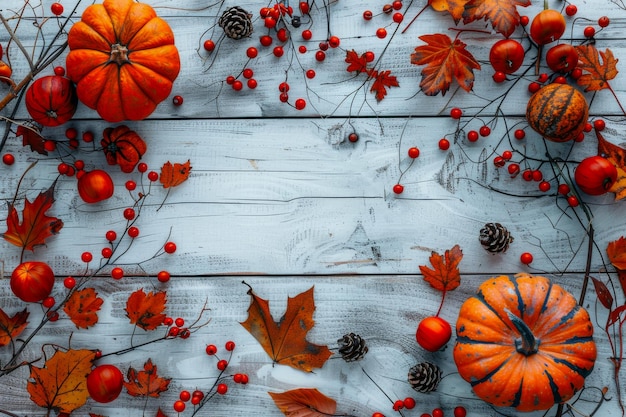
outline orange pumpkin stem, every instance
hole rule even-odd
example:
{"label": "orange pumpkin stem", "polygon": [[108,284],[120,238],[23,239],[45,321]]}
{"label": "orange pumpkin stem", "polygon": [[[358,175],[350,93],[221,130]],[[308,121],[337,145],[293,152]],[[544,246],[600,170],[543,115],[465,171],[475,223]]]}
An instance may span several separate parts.
{"label": "orange pumpkin stem", "polygon": [[119,67],[126,63],[129,63],[130,61],[128,57],[128,49],[126,46],[116,43],[111,46],[111,51],[110,56],[109,63],[116,63]]}
{"label": "orange pumpkin stem", "polygon": [[525,322],[521,319],[509,311],[507,311],[509,318],[512,322],[520,334],[520,338],[515,340],[515,347],[517,352],[525,355],[526,356],[530,356],[538,352],[540,342],[534,335],[531,330]]}

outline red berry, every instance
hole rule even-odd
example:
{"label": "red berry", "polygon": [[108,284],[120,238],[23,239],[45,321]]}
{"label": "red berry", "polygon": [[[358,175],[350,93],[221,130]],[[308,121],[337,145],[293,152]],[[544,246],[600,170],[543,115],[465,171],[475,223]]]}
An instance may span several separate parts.
{"label": "red berry", "polygon": [[44,149],[48,152],[53,152],[56,148],[56,142],[55,142],[51,140],[45,140],[44,145]]}
{"label": "red berry", "polygon": [[125,184],[125,188],[129,191],[132,191],[136,189],[136,182],[132,180],[127,180]]}
{"label": "red berry", "polygon": [[251,59],[256,58],[258,54],[258,52],[257,48],[253,47],[248,47],[246,53],[247,57]]}
{"label": "red berry", "polygon": [[89,252],[83,252],[81,255],[81,260],[86,263],[91,262],[93,258],[92,254]]}
{"label": "red berry", "polygon": [[276,37],[277,35],[278,40],[282,42],[286,42],[288,40],[289,36],[289,34],[285,28],[280,28],[277,32]]}
{"label": "red berry", "polygon": [[59,317],[59,315],[58,311],[48,311],[47,314],[48,320],[52,322],[54,322],[58,321]]}
{"label": "red berry", "polygon": [[398,195],[402,193],[404,189],[403,185],[399,184],[397,184],[393,186],[393,192]]}
{"label": "red berry", "polygon": [[286,92],[282,92],[279,97],[280,101],[284,103],[288,102],[289,97],[287,93]]}
{"label": "red berry", "polygon": [[532,181],[533,177],[533,170],[529,169],[526,169],[522,174],[522,178],[526,181]]}
{"label": "red berry", "polygon": [[76,139],[78,136],[78,132],[76,128],[71,127],[66,129],[65,134],[66,138],[71,140],[72,139]]}
{"label": "red berry", "polygon": [[238,80],[235,80],[232,85],[232,89],[236,91],[239,91],[243,89],[243,85],[242,81]]}
{"label": "red berry", "polygon": [[329,46],[328,42],[320,42],[319,45],[319,49],[323,51],[324,51],[328,50]]}
{"label": "red berry", "polygon": [[528,90],[532,95],[541,89],[541,85],[537,82],[530,82],[528,86]]}
{"label": "red berry", "polygon": [[521,140],[525,138],[525,131],[522,129],[516,129],[514,133],[514,137],[519,140]]}
{"label": "red berry", "polygon": [[257,81],[254,79],[252,78],[246,81],[248,82],[246,83],[249,89],[255,89],[258,85]]}
{"label": "red berry", "polygon": [[450,141],[444,138],[443,138],[441,139],[440,139],[438,143],[439,149],[444,150],[448,150],[450,146]]}
{"label": "red berry", "polygon": [[505,73],[501,71],[498,71],[494,73],[492,77],[494,81],[494,82],[499,83],[506,81],[506,75]]}
{"label": "red berry", "polygon": [[235,342],[231,341],[227,341],[225,344],[225,349],[228,351],[233,351],[235,348]]}
{"label": "red berry", "polygon": [[64,285],[67,289],[71,289],[75,287],[76,283],[76,281],[73,277],[69,276],[64,279]]}
{"label": "red berry", "polygon": [[305,15],[309,14],[310,10],[310,9],[309,5],[307,1],[303,1],[299,2],[299,7],[301,14]]}
{"label": "red berry", "polygon": [[122,268],[116,267],[111,270],[111,274],[112,278],[118,280],[124,277],[124,272]]}
{"label": "red berry", "polygon": [[289,84],[286,82],[281,82],[278,88],[280,92],[288,92],[290,88]]}
{"label": "red berry", "polygon": [[515,163],[511,163],[508,167],[508,171],[511,176],[511,178],[515,178],[519,173],[520,172],[520,168],[519,164]]}
{"label": "red berry", "polygon": [[216,346],[212,344],[208,345],[207,345],[205,350],[207,354],[211,356],[216,354],[218,350]]}
{"label": "red berry", "polygon": [[566,15],[572,17],[570,16],[574,16],[577,12],[577,6],[573,5],[574,4],[570,4],[566,6],[565,11]]}
{"label": "red berry", "polygon": [[172,100],[172,101],[175,106],[179,106],[182,105],[184,100],[182,96],[178,95],[175,95]]}
{"label": "red berry", "polygon": [[574,80],[578,80],[583,74],[583,72],[581,68],[576,67],[570,73],[570,75]]}
{"label": "red berry", "polygon": [[57,171],[62,175],[66,175],[69,170],[70,166],[68,164],[64,163],[60,163],[57,167]]}
{"label": "red berry", "polygon": [[532,177],[533,181],[538,182],[542,180],[543,179],[543,175],[541,171],[539,170],[536,170],[532,171]]}
{"label": "red berry", "polygon": [[588,27],[585,27],[583,32],[584,36],[588,38],[592,38],[595,34],[595,28],[591,26],[586,26]]}
{"label": "red berry", "polygon": [[186,407],[185,402],[181,400],[178,400],[174,402],[173,408],[176,412],[180,413],[184,411]]}
{"label": "red berry", "polygon": [[[273,41],[272,37],[268,35],[264,35],[260,37],[260,42],[262,46],[267,47],[271,45]],[[256,57],[256,54],[253,56]],[[249,48],[249,50],[251,49],[253,48]],[[255,50],[257,49],[255,48],[254,48]]]}
{"label": "red berry", "polygon": [[165,317],[163,321],[163,323],[165,326],[169,326],[173,325],[173,319],[170,317]]}
{"label": "red berry", "polygon": [[239,373],[237,373],[233,375],[233,381],[236,383],[240,384],[242,382],[243,378],[243,374]]}
{"label": "red berry", "polygon": [[372,11],[368,10],[367,10],[363,12],[363,16],[364,20],[371,20],[373,16],[373,15]]}
{"label": "red berry", "polygon": [[571,195],[567,197],[568,204],[572,207],[576,207],[579,205],[579,201],[578,199],[575,195]]}
{"label": "red berry", "polygon": [[158,281],[164,283],[164,282],[168,282],[170,279],[170,273],[167,271],[160,271],[157,275],[157,277]]}
{"label": "red berry", "polygon": [[168,335],[171,337],[176,337],[179,335],[180,329],[177,327],[171,327],[168,332]]}
{"label": "red berry", "polygon": [[138,228],[134,226],[131,226],[128,230],[128,236],[132,238],[136,238],[138,236],[140,232]]}
{"label": "red berry", "polygon": [[247,79],[253,78],[254,72],[253,70],[249,68],[245,68],[242,72],[243,77]]}
{"label": "red berry", "polygon": [[281,46],[277,46],[273,48],[273,54],[274,56],[279,58],[283,56],[284,54],[284,48]]}
{"label": "red berry", "polygon": [[410,147],[408,151],[408,156],[413,159],[419,157],[420,152],[418,148],[416,147]]}
{"label": "red berry", "polygon": [[398,411],[404,408],[404,404],[403,400],[396,400],[393,405],[393,409],[396,411]]}
{"label": "red berry", "polygon": [[297,110],[301,110],[305,108],[306,106],[306,100],[302,98],[298,98],[295,102],[295,107]]}
{"label": "red berry", "polygon": [[485,137],[489,136],[491,132],[491,128],[489,126],[485,125],[480,127],[479,132],[480,136]]}
{"label": "red berry", "polygon": [[541,181],[538,186],[539,190],[543,192],[546,192],[550,190],[551,186],[549,182],[544,180],[545,181]]}
{"label": "red berry", "polygon": [[510,150],[506,150],[502,152],[502,157],[507,161],[509,161],[511,159],[513,155],[511,151]]}
{"label": "red berry", "polygon": [[147,171],[148,167],[149,166],[145,163],[142,162],[138,164],[137,167],[138,172],[143,173]]}
{"label": "red berry", "polygon": [[306,76],[307,78],[312,79],[316,76],[316,72],[312,69],[310,69],[306,71]]}
{"label": "red berry", "polygon": [[569,194],[570,190],[570,187],[565,183],[561,183],[558,187],[557,192],[562,195],[566,195]]}
{"label": "red berry", "polygon": [[609,17],[605,16],[603,16],[598,19],[598,25],[602,28],[604,28],[608,26],[610,22],[610,21]]}
{"label": "red berry", "polygon": [[500,156],[496,156],[493,161],[494,165],[499,168],[504,166],[506,162],[503,157]]}
{"label": "red berry", "polygon": [[175,252],[177,248],[176,244],[173,242],[167,242],[164,246],[164,251],[169,254],[171,254]]}
{"label": "red berry", "polygon": [[467,133],[467,139],[471,142],[475,142],[478,140],[479,136],[478,132],[474,130],[472,130]]}
{"label": "red berry", "polygon": [[406,409],[413,409],[416,405],[416,401],[411,397],[406,397],[403,402]]}
{"label": "red berry", "polygon": [[85,164],[83,160],[76,160],[74,163],[74,167],[78,170],[83,170],[85,166]]}
{"label": "red berry", "polygon": [[381,39],[383,39],[387,36],[387,32],[385,28],[378,28],[376,32],[376,36]]}
{"label": "red berry", "polygon": [[353,132],[348,135],[348,140],[353,143],[358,141],[359,137],[357,133]]}
{"label": "red berry", "polygon": [[404,16],[402,13],[398,12],[399,13],[394,13],[393,17],[393,21],[398,24],[402,22],[404,18]]}
{"label": "red berry", "polygon": [[428,413],[424,413],[419,416],[421,417],[433,417]]}
{"label": "red berry", "polygon": [[52,308],[55,304],[55,298],[51,296],[47,297],[42,301],[42,306],[49,309]]}
{"label": "red berry", "polygon": [[372,417],[385,417],[384,414],[383,414],[379,412],[374,412],[372,415]]}
{"label": "red berry", "polygon": [[264,19],[264,26],[270,29],[274,28],[276,25],[277,21],[271,16],[269,16]]}
{"label": "red berry", "polygon": [[55,66],[53,70],[55,75],[60,76],[65,76],[65,74],[66,72],[64,67],[62,66]]}
{"label": "red berry", "polygon": [[443,409],[439,408],[434,408],[432,412],[432,417],[443,417],[444,415]]}
{"label": "red berry", "polygon": [[301,35],[304,40],[310,40],[312,38],[312,34],[311,30],[307,29],[303,31],[302,31]]}
{"label": "red berry", "polygon": [[461,109],[457,107],[451,109],[450,114],[451,118],[455,119],[459,119],[461,118],[463,113]]}
{"label": "red berry", "polygon": [[188,391],[184,390],[180,392],[179,396],[180,400],[186,402],[190,400],[191,398],[191,393]]}
{"label": "red berry", "polygon": [[241,384],[245,384],[244,385],[248,383],[249,382],[249,378],[247,374],[242,374],[241,380]]}
{"label": "red berry", "polygon": [[567,84],[567,80],[565,76],[557,76],[554,80],[553,82],[559,84]]}
{"label": "red berry", "polygon": [[383,13],[388,14],[390,14],[393,10],[393,6],[390,4],[385,4],[382,9]]}
{"label": "red berry", "polygon": [[598,119],[593,121],[593,126],[597,131],[601,131],[605,129],[605,123],[603,119]]}
{"label": "red berry", "polygon": [[300,45],[298,50],[299,50],[300,53],[303,54],[307,52],[307,47],[304,45]]}
{"label": "red berry", "polygon": [[56,2],[51,4],[51,11],[54,15],[58,16],[62,14],[64,10],[64,8],[62,4],[58,2]]}
{"label": "red berry", "polygon": [[126,208],[123,213],[124,218],[128,220],[133,220],[135,217],[135,210],[132,208]]}
{"label": "red berry", "polygon": [[111,230],[110,230],[106,232],[105,236],[106,240],[110,242],[115,241],[117,237],[117,233],[115,231]]}
{"label": "red berry", "polygon": [[107,259],[111,258],[113,254],[113,250],[109,247],[105,247],[101,250],[101,254],[103,258]]}
{"label": "red berry", "polygon": [[185,324],[185,320],[183,318],[179,317],[174,320],[174,324],[178,327],[183,327]]}
{"label": "red berry", "polygon": [[232,75],[230,75],[226,77],[226,80],[225,80],[228,85],[232,85],[235,82],[236,78]]}
{"label": "red berry", "polygon": [[340,44],[340,38],[336,36],[331,36],[328,41],[328,45],[329,44],[331,48],[337,48]]}
{"label": "red berry", "polygon": [[533,256],[532,254],[528,252],[525,252],[520,255],[520,260],[522,264],[529,265],[533,260]]}
{"label": "red berry", "polygon": [[466,417],[467,413],[465,408],[462,406],[456,406],[454,410],[454,417]]}
{"label": "red berry", "polygon": [[526,26],[528,25],[530,21],[528,16],[521,16],[520,19],[520,24],[525,27]]}
{"label": "red berry", "polygon": [[209,39],[210,40],[206,40],[203,44],[203,46],[205,50],[210,52],[214,50],[216,45],[215,45],[214,41]]}
{"label": "red berry", "polygon": [[2,156],[2,160],[5,165],[13,165],[15,162],[15,157],[12,155],[14,154],[7,153]]}
{"label": "red berry", "polygon": [[221,383],[217,385],[216,392],[221,395],[225,395],[226,394],[228,390],[228,386],[226,384],[222,383]]}
{"label": "red berry", "polygon": [[397,0],[392,3],[392,6],[394,10],[398,10],[402,9],[403,5],[401,0]]}
{"label": "red berry", "polygon": [[547,82],[549,78],[549,75],[546,73],[541,73],[538,78],[538,82],[543,83]]}
{"label": "red berry", "polygon": [[227,368],[229,362],[223,359],[218,361],[216,366],[218,370],[223,371]]}
{"label": "red berry", "polygon": [[315,55],[315,59],[319,62],[321,62],[325,60],[326,56],[325,52],[321,50],[318,50]]}

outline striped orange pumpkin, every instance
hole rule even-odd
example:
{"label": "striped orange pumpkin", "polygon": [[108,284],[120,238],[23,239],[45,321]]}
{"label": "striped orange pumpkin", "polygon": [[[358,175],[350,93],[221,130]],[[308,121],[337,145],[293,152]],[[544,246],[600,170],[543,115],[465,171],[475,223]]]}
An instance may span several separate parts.
{"label": "striped orange pumpkin", "polygon": [[485,401],[496,406],[514,407],[520,411],[543,410],[568,400],[584,385],[585,377],[591,373],[596,359],[596,346],[593,340],[593,325],[586,310],[577,304],[576,299],[563,288],[544,277],[519,274],[514,279],[504,276],[490,278],[480,285],[477,295],[466,300],[460,310],[456,326],[457,338],[453,354],[460,376],[470,383],[476,395]]}
{"label": "striped orange pumpkin", "polygon": [[589,111],[587,102],[583,94],[575,88],[567,84],[554,83],[543,87],[532,95],[527,104],[526,117],[530,127],[542,135],[546,139],[557,142],[564,142],[574,139],[582,132],[587,121]]}

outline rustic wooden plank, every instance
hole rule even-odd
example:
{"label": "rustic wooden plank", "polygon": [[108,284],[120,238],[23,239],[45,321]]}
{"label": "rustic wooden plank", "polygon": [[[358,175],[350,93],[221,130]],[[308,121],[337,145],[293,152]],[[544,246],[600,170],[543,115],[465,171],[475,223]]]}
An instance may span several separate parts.
{"label": "rustic wooden plank", "polygon": [[[130,346],[132,340],[136,344],[159,337],[164,329],[153,332],[134,331],[124,313],[126,299],[131,292],[142,287],[146,290],[166,290],[168,294],[167,315],[184,318],[189,323],[195,319],[205,303],[211,309],[205,315],[211,322],[184,340],[175,339],[149,345],[120,356],[108,356],[104,361],[118,365],[124,372],[130,367],[139,368],[150,357],[158,367],[160,375],[173,378],[169,390],[158,399],[151,399],[146,403],[123,393],[119,399],[108,405],[88,403],[80,412],[93,412],[112,417],[143,414],[144,406],[150,416],[160,405],[168,415],[174,415],[171,406],[182,389],[208,389],[217,374],[214,359],[203,352],[207,344],[215,344],[220,349],[218,357],[224,358],[223,345],[229,339],[237,344],[228,374],[244,372],[250,376],[250,384],[244,387],[228,382],[230,389],[226,396],[212,399],[207,408],[212,415],[244,416],[260,410],[267,416],[281,416],[265,392],[277,392],[302,387],[315,387],[338,401],[338,411],[349,415],[366,416],[377,410],[393,416],[387,394],[393,400],[413,396],[417,401],[416,413],[429,412],[437,406],[443,407],[447,415],[457,405],[465,405],[469,416],[496,415],[494,410],[473,396],[468,384],[462,381],[454,367],[451,347],[435,353],[425,352],[413,339],[419,320],[436,312],[441,296],[419,277],[409,276],[249,277],[244,278],[259,296],[269,300],[272,314],[276,320],[284,313],[288,296],[292,297],[314,285],[316,308],[314,317],[316,324],[307,337],[311,342],[336,348],[336,340],[346,333],[355,332],[367,340],[369,351],[362,361],[347,364],[339,358],[331,358],[323,368],[309,375],[278,365],[274,366],[257,342],[238,323],[246,319],[250,299],[240,277],[174,279],[166,284],[159,284],[154,279],[132,278],[119,281],[97,280],[92,283],[105,300],[98,324],[92,330],[78,330],[65,318],[48,325],[26,353],[29,358],[40,356],[40,343],[54,343],[68,347],[70,333],[72,348],[100,349],[104,355]],[[598,359],[594,370],[587,380],[591,402],[579,401],[574,406],[588,412],[593,408],[597,397],[593,387],[608,387],[611,400],[603,405],[600,412],[604,415],[618,415],[606,336],[599,329],[594,336],[598,346]],[[28,400],[25,389],[27,371],[26,366],[3,381],[3,386],[17,388],[0,390],[0,408],[31,416],[45,414]],[[406,381],[407,369],[421,361],[435,362],[441,367],[445,376],[438,391],[428,394],[417,394]],[[461,286],[446,297],[442,317],[454,324],[461,303],[472,294],[485,276],[463,276]],[[4,285],[0,290],[0,302],[9,312],[21,308]],[[580,276],[554,278],[576,296],[580,290]],[[597,310],[592,289],[585,304],[593,316]],[[31,324],[37,323],[42,314],[39,308],[32,308]],[[364,375],[363,369],[375,380],[377,387]],[[501,410],[507,415],[522,415],[508,410]],[[544,414],[538,412],[523,415],[537,417]],[[62,294],[64,290],[59,282],[56,292]]]}
{"label": "rustic wooden plank", "polygon": [[[512,273],[526,268],[518,262],[521,252],[534,253],[531,271],[584,271],[586,256],[585,231],[577,217],[584,219],[582,210],[569,208],[562,197],[557,199],[555,182],[550,193],[539,192],[536,181],[528,183],[492,166],[493,155],[509,147],[500,122],[490,137],[473,144],[461,139],[446,153],[436,147],[443,128],[454,130],[454,121],[423,118],[409,119],[353,119],[351,128],[331,120],[305,119],[284,120],[214,120],[146,121],[132,125],[147,140],[149,149],[143,160],[157,172],[163,163],[192,161],[192,174],[188,182],[166,194],[162,187],[153,187],[137,224],[142,232],[132,251],[120,261],[131,264],[149,259],[170,236],[180,247],[176,256],[160,257],[142,266],[149,275],[166,268],[176,275],[247,273],[280,274],[415,273],[419,264],[425,264],[432,250],[443,251],[458,243],[466,254],[461,268],[467,272],[505,270]],[[111,170],[117,189],[113,199],[93,205],[84,204],[77,195],[75,178],[59,177],[54,213],[66,222],[63,231],[29,257],[48,256],[58,274],[73,274],[83,269],[79,255],[87,249],[97,255],[106,244],[104,233],[111,228],[121,233],[126,223],[121,211],[134,203],[123,184],[129,179],[141,182],[138,173],[127,175],[114,166]],[[609,241],[619,238],[624,232],[614,226],[615,216],[622,216],[622,204],[612,204],[612,194],[600,197],[586,197],[595,216],[597,251],[603,251]],[[504,224],[516,239],[507,253],[493,257],[478,245],[478,232],[485,223],[494,221]],[[59,160],[44,156],[23,181],[20,196],[33,197],[53,182]],[[11,141],[9,150],[17,155],[18,163],[5,169],[8,176],[1,194],[6,201],[12,199],[20,176],[35,155]],[[575,159],[595,152],[593,140],[577,144],[569,157],[570,145],[551,144],[552,156]],[[511,145],[531,158],[544,158],[544,144],[530,131],[526,140]],[[88,169],[107,167],[102,153],[84,145],[71,156],[84,160]],[[2,240],[3,256],[8,265],[18,264],[19,251]],[[75,127],[100,132],[107,124],[96,122],[76,122]],[[410,146],[418,146],[422,153],[411,168],[406,152]],[[625,127],[617,124],[606,136],[614,140],[624,134]],[[604,269],[601,253],[595,252],[591,269]],[[362,136],[354,145],[345,138],[352,127]],[[402,195],[394,195],[392,188],[399,181],[406,187]],[[49,137],[62,139],[65,128],[59,128]],[[542,167],[547,179],[554,178],[549,166]]]}

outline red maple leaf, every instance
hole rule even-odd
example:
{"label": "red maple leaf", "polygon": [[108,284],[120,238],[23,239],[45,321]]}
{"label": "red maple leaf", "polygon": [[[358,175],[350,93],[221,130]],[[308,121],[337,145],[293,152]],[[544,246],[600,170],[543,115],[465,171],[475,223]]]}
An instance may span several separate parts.
{"label": "red maple leaf", "polygon": [[433,269],[426,266],[419,266],[420,270],[424,276],[424,280],[426,281],[434,288],[444,292],[452,290],[456,288],[460,285],[460,272],[458,266],[463,256],[462,252],[459,245],[455,245],[452,249],[446,250],[443,257],[439,254],[433,251],[429,259]]}
{"label": "red maple leaf", "polygon": [[473,88],[474,76],[473,70],[482,68],[471,53],[466,50],[466,44],[457,39],[453,40],[445,34],[420,35],[419,39],[427,43],[427,45],[416,47],[414,52],[411,56],[411,63],[417,65],[427,65],[422,71],[421,89],[426,95],[433,96],[441,92],[443,96],[449,89],[454,78],[464,90],[469,91]]}
{"label": "red maple leaf", "polygon": [[370,91],[376,94],[377,101],[381,101],[386,96],[387,92],[386,87],[399,87],[399,84],[395,76],[391,76],[391,70],[381,71],[383,72],[372,71],[371,76],[374,80],[371,87]]}
{"label": "red maple leaf", "polygon": [[97,296],[97,292],[92,288],[85,288],[80,290],[73,292],[65,304],[63,309],[70,319],[77,327],[86,329],[94,325],[98,322],[98,313],[104,301],[103,299]]}
{"label": "red maple leaf", "polygon": [[347,51],[346,56],[345,62],[349,64],[347,68],[347,72],[355,72],[359,73],[367,71],[367,62],[364,54],[360,55],[354,50],[349,50],[351,51]]}
{"label": "red maple leaf", "polygon": [[577,83],[585,88],[585,91],[597,91],[603,89],[611,88],[609,82],[617,76],[618,72],[616,65],[618,61],[614,56],[611,50],[607,48],[604,52],[598,50],[590,44],[576,46],[579,58],[578,68],[586,72],[577,79]]}
{"label": "red maple leaf", "polygon": [[48,155],[48,153],[45,149],[44,145],[45,139],[40,133],[40,129],[37,127],[29,125],[19,125],[16,132],[16,136],[22,136],[23,140],[23,146],[29,145],[32,151],[36,152],[43,155]]}
{"label": "red maple leaf", "polygon": [[40,193],[32,203],[27,198],[25,201],[21,223],[19,217],[18,212],[13,203],[8,203],[9,214],[6,220],[8,230],[2,235],[5,240],[14,245],[24,249],[33,251],[36,246],[45,244],[45,240],[52,235],[57,234],[63,226],[62,220],[45,214],[51,207],[54,202],[54,192],[55,182],[45,191]]}
{"label": "red maple leaf", "polygon": [[0,308],[0,347],[8,344],[24,330],[28,324],[29,311],[25,309],[17,313],[10,317]]}
{"label": "red maple leaf", "polygon": [[191,170],[190,161],[188,160],[185,164],[177,163],[172,164],[172,163],[168,161],[162,166],[161,173],[159,179],[162,184],[164,188],[168,188],[177,186],[184,182],[188,179]]}
{"label": "red maple leaf", "polygon": [[166,291],[144,293],[143,289],[139,289],[132,293],[128,298],[126,308],[127,316],[130,320],[130,322],[145,330],[154,330],[163,323],[163,319],[167,316],[163,313],[166,303]]}
{"label": "red maple leaf", "polygon": [[465,24],[481,19],[490,20],[494,30],[508,38],[513,33],[515,29],[520,23],[520,16],[517,10],[517,6],[527,7],[532,4],[530,0],[471,0],[465,5],[465,9],[463,16]]}
{"label": "red maple leaf", "polygon": [[131,367],[127,373],[127,378],[128,382],[124,381],[124,385],[131,396],[140,397],[138,396],[158,398],[161,393],[167,391],[171,379],[160,377],[157,371],[157,366],[152,363],[151,359],[149,359],[144,363],[143,370],[138,371]]}

